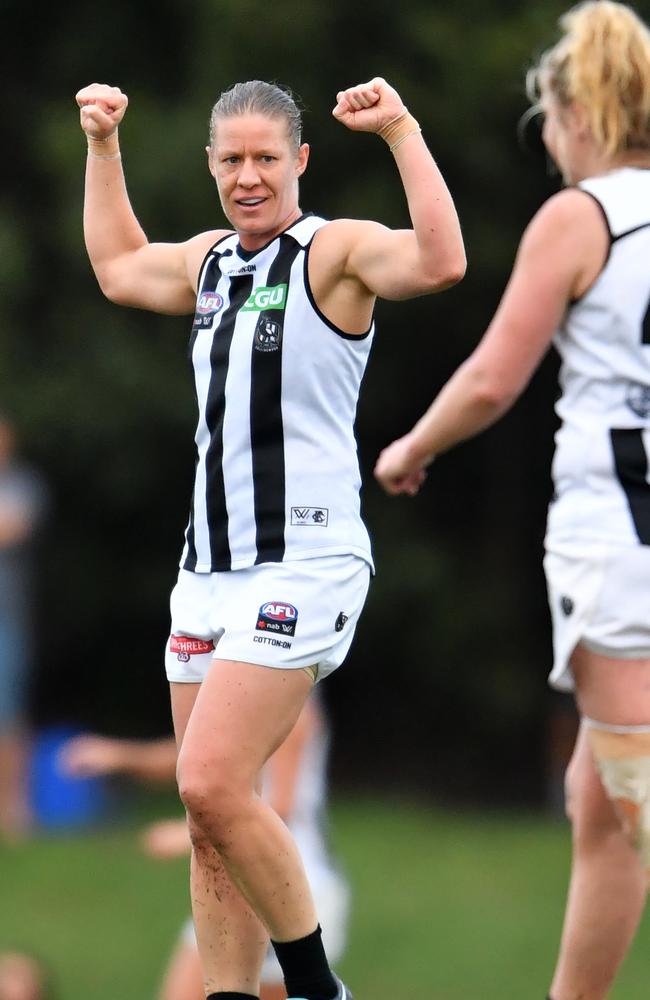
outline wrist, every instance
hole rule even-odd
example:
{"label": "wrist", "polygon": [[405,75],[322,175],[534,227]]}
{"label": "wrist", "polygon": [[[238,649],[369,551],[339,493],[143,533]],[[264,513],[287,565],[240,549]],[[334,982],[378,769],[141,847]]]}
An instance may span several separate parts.
{"label": "wrist", "polygon": [[104,138],[99,138],[86,133],[88,148],[88,155],[94,158],[101,159],[116,159],[120,157],[120,152],[118,134],[116,130]]}
{"label": "wrist", "polygon": [[407,108],[404,108],[403,112],[391,120],[377,132],[387,144],[391,153],[406,139],[411,135],[418,134],[421,132],[421,128],[417,120],[409,113]]}
{"label": "wrist", "polygon": [[436,454],[421,438],[416,429],[408,435],[408,449],[409,457],[413,463],[418,465],[422,468],[426,468],[434,461]]}

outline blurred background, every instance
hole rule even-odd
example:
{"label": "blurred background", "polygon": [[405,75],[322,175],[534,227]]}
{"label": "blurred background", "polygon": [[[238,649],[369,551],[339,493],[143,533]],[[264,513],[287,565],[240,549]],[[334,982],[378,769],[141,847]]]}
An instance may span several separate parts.
{"label": "blurred background", "polygon": [[[337,90],[379,74],[395,86],[418,121],[456,199],[466,241],[469,273],[459,287],[435,297],[377,306],[377,334],[357,416],[365,511],[378,570],[351,654],[322,690],[334,733],[330,768],[335,840],[356,891],[349,968],[359,993],[375,1000],[543,995],[552,967],[563,905],[569,842],[561,815],[561,780],[576,726],[572,701],[546,689],[552,649],[541,560],[555,419],[556,359],[547,357],[521,401],[497,427],[436,461],[418,498],[387,499],[371,477],[378,450],[409,426],[479,339],[502,294],[522,229],[542,201],[560,187],[532,128],[518,135],[517,123],[527,107],[523,77],[533,58],[554,41],[563,3],[523,0],[392,1],[304,0],[114,2],[104,9],[69,0],[50,6],[2,0],[4,179],[0,193],[0,413],[15,434],[14,459],[33,483],[33,516],[20,544],[33,569],[24,596],[28,600],[24,748],[42,778],[57,740],[80,730],[148,740],[170,734],[169,700],[161,660],[168,629],[168,595],[175,578],[192,485],[194,402],[186,352],[191,321],[119,308],[102,298],[85,254],[81,222],[85,147],[73,94],[92,80],[118,85],[129,95],[130,107],[120,132],[131,201],[150,240],[176,241],[224,223],[204,153],[210,109],[221,91],[240,79],[261,78],[290,86],[301,101],[312,160],[301,186],[301,207],[324,215],[372,218],[394,227],[409,225],[406,204],[392,158],[375,136],[347,132],[330,116]],[[0,844],[0,947],[23,947],[44,956],[59,980],[62,1000],[92,995],[97,1000],[153,996],[167,945],[188,904],[184,861],[163,870],[141,857],[133,829],[162,810],[179,809],[173,794],[100,788],[102,836],[72,827],[63,839],[46,803],[33,838]],[[619,997],[646,997],[648,974],[633,953]],[[134,828],[109,827],[105,816],[117,810]],[[650,4],[635,7],[648,20]]]}

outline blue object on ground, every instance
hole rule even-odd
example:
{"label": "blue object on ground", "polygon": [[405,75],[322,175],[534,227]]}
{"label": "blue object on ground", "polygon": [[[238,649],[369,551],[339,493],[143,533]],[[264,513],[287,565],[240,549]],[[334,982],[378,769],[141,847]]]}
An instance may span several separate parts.
{"label": "blue object on ground", "polygon": [[32,752],[29,780],[30,784],[30,804],[36,825],[46,829],[66,829],[90,825],[100,820],[106,812],[108,802],[107,781],[101,777],[79,777],[66,774],[59,761],[60,751],[67,741],[81,733],[81,729],[65,725],[57,725],[43,729],[35,735]]}

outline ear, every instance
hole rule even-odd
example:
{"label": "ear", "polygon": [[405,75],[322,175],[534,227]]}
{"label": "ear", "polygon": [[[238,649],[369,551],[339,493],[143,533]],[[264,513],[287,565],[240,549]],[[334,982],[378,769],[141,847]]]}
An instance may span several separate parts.
{"label": "ear", "polygon": [[581,102],[573,101],[570,106],[570,113],[577,136],[582,140],[591,136],[591,128],[588,113],[586,108]]}
{"label": "ear", "polygon": [[208,168],[212,176],[216,179],[215,167],[214,165],[212,153],[212,146],[206,146],[205,149],[207,154],[208,162]]}
{"label": "ear", "polygon": [[306,170],[310,152],[310,148],[307,143],[303,143],[299,148],[296,160],[296,167],[295,172],[297,177],[301,176]]}

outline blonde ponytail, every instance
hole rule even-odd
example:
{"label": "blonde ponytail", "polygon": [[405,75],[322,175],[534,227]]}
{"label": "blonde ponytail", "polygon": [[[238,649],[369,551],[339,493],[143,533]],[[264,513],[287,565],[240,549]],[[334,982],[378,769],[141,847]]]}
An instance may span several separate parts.
{"label": "blonde ponytail", "polygon": [[559,21],[564,35],[555,46],[543,54],[537,66],[528,73],[527,88],[532,101],[538,99],[542,89],[549,89],[563,105],[575,101],[586,109],[593,137],[601,149],[610,156],[632,149],[650,149],[650,32],[644,23],[629,6],[611,0],[588,0],[566,12]]}

